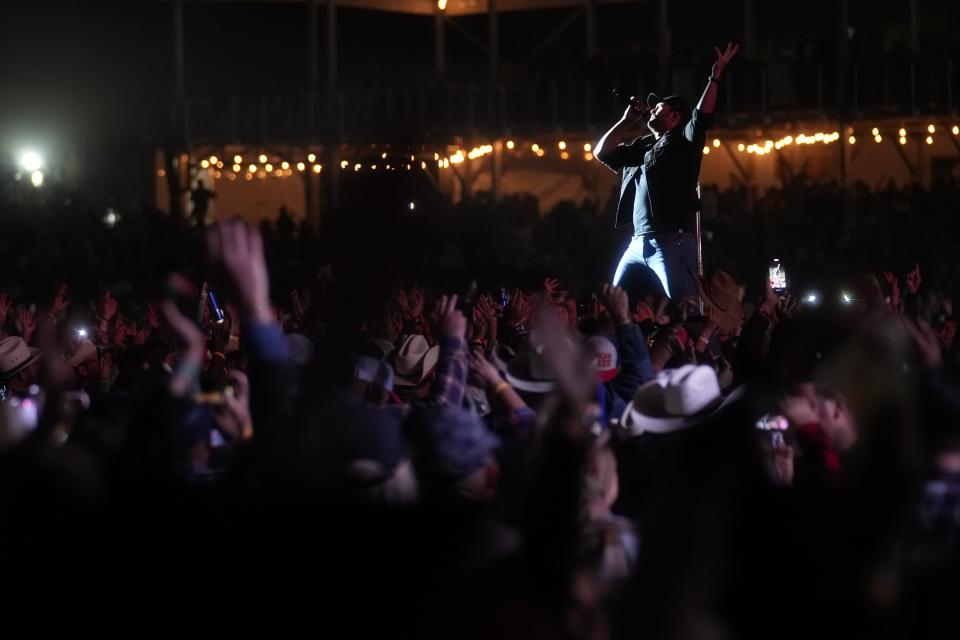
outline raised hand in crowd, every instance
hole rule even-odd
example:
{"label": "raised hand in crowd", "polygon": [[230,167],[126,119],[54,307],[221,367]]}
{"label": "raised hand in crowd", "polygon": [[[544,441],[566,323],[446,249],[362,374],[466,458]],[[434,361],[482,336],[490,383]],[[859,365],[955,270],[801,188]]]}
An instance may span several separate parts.
{"label": "raised hand in crowd", "polygon": [[226,371],[229,384],[224,391],[223,404],[218,407],[214,415],[214,425],[227,440],[234,441],[242,441],[249,440],[253,435],[252,419],[250,409],[250,390],[248,377],[241,370],[231,369]]}
{"label": "raised hand in crowd", "polygon": [[65,283],[61,283],[53,299],[50,309],[50,314],[54,316],[58,316],[66,310],[69,304],[67,297],[68,285]]}
{"label": "raised hand in crowd", "polygon": [[411,290],[409,296],[409,311],[411,319],[419,319],[422,317],[424,309],[424,295],[422,287],[415,285]]}
{"label": "raised hand in crowd", "polygon": [[916,294],[920,287],[922,280],[920,269],[919,262],[916,262],[913,270],[907,273],[906,279],[907,289],[909,293]]}
{"label": "raised hand in crowd", "polygon": [[147,323],[150,328],[155,329],[160,327],[161,322],[157,307],[157,302],[149,302],[147,308]]}
{"label": "raised hand in crowd", "polygon": [[463,314],[457,307],[458,297],[456,293],[449,296],[444,295],[438,300],[437,321],[437,333],[442,338],[455,338],[464,339],[467,327],[467,321]]}
{"label": "raised hand in crowd", "polygon": [[609,313],[611,318],[615,325],[619,325],[626,324],[631,322],[631,316],[629,308],[629,298],[625,290],[619,287],[609,284],[603,284],[598,299]]}
{"label": "raised hand in crowd", "polygon": [[22,330],[22,336],[25,342],[30,343],[32,337],[36,328],[36,322],[35,313],[29,306],[23,306],[20,310],[18,316]]}
{"label": "raised hand in crowd", "polygon": [[550,277],[544,279],[543,285],[543,289],[548,297],[553,297],[557,291],[559,287],[559,280],[555,278],[548,278]]}
{"label": "raised hand in crowd", "polygon": [[916,321],[906,318],[902,318],[901,323],[913,341],[916,351],[923,365],[930,369],[938,369],[943,363],[940,340],[936,332],[931,328],[927,322],[921,319]]}
{"label": "raised hand in crowd", "polygon": [[497,335],[496,308],[490,295],[481,295],[474,308],[474,321],[478,327],[483,328],[483,333],[480,337],[484,338],[489,345],[496,340]]}
{"label": "raised hand in crowd", "polygon": [[168,390],[173,397],[182,397],[197,390],[200,372],[206,350],[206,338],[203,333],[193,321],[182,314],[171,300],[163,300],[160,304],[160,312],[175,337],[176,343],[177,360],[173,374],[168,381]]}
{"label": "raised hand in crowd", "polygon": [[900,291],[898,278],[891,272],[884,271],[882,275],[889,286],[890,290],[890,299],[889,306],[895,311],[899,308],[900,300]]}
{"label": "raised hand in crowd", "polygon": [[114,317],[118,309],[118,302],[112,295],[112,291],[108,288],[98,302],[98,313],[102,319],[109,321]]}
{"label": "raised hand in crowd", "polygon": [[242,321],[255,325],[273,324],[276,320],[271,310],[269,295],[269,282],[261,234],[257,229],[250,227],[239,218],[210,227],[206,233],[207,256],[211,267],[219,278],[232,299],[238,302]]}

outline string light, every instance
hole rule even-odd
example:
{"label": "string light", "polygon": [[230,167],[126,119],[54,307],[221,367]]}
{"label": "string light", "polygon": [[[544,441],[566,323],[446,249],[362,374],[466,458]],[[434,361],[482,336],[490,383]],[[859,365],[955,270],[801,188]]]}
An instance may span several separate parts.
{"label": "string light", "polygon": [[589,143],[585,143],[583,146],[583,150],[586,152],[591,152],[592,150],[592,145]]}
{"label": "string light", "polygon": [[281,168],[284,170],[290,169],[289,168],[290,166],[288,162],[287,161],[283,161],[281,164]]}
{"label": "string light", "polygon": [[899,139],[899,143],[902,145],[905,145],[907,141],[906,137],[905,136],[901,136]]}
{"label": "string light", "polygon": [[252,173],[256,173],[257,169],[257,165],[255,164],[250,164],[248,168],[249,172]]}
{"label": "string light", "polygon": [[[341,160],[340,165],[341,169],[346,169],[348,165],[349,164],[347,160]],[[299,164],[298,167],[299,169]]]}
{"label": "string light", "polygon": [[933,144],[933,140],[932,136],[927,136],[925,140],[928,145],[932,145]]}
{"label": "string light", "polygon": [[710,147],[708,146],[704,146],[703,149],[703,155],[709,155],[711,152]]}
{"label": "string light", "polygon": [[235,155],[233,159],[235,164],[240,164],[242,161],[242,156],[240,155]]}
{"label": "string light", "polygon": [[446,8],[447,4],[447,0],[438,0],[437,4],[438,8],[440,11],[444,11]]}
{"label": "string light", "polygon": [[874,138],[876,143],[878,143],[882,142],[882,136],[878,135],[875,135]]}
{"label": "string light", "polygon": [[[298,162],[296,166],[298,171],[302,172],[303,171],[304,171],[306,167],[305,163],[301,161],[302,162]],[[345,164],[340,165],[345,167]],[[345,160],[344,163],[346,162]]]}
{"label": "string light", "polygon": [[536,153],[537,156],[539,157],[543,157],[545,153],[546,152],[542,149],[538,149]]}
{"label": "string light", "polygon": [[531,150],[535,153],[538,153],[540,149],[539,145],[537,143],[533,143],[531,146]]}
{"label": "string light", "polygon": [[741,144],[738,144],[738,151],[742,152],[745,150],[745,146],[743,143],[739,143]]}
{"label": "string light", "polygon": [[562,151],[561,154],[561,159],[565,160],[569,159],[569,153],[566,151]]}
{"label": "string light", "polygon": [[314,164],[316,165],[313,165],[313,172],[318,174],[321,172],[322,168],[322,166],[318,164]]}
{"label": "string light", "polygon": [[421,161],[421,169],[427,170],[427,165],[425,161]]}
{"label": "string light", "polygon": [[269,163],[267,163],[264,167],[265,171],[268,173],[274,172],[273,171],[273,165]]}
{"label": "string light", "polygon": [[308,162],[312,163],[315,162],[316,158],[316,156],[314,153],[310,153],[307,157]]}
{"label": "string light", "polygon": [[216,155],[211,155],[209,159],[209,163],[212,165],[217,165],[218,163],[218,159]]}
{"label": "string light", "polygon": [[906,131],[904,128],[900,128],[898,132],[898,135],[901,137],[905,137],[906,135]]}
{"label": "string light", "polygon": [[376,164],[372,164],[374,165],[371,165],[371,170],[375,170],[374,171],[377,169],[377,165]]}
{"label": "string light", "polygon": [[929,124],[927,128],[928,133],[932,134],[935,133],[935,125],[933,124]]}
{"label": "string light", "polygon": [[216,162],[217,169],[218,168],[222,169],[224,165],[223,161],[220,161]]}
{"label": "string light", "polygon": [[714,139],[713,142],[713,146],[716,148],[720,147],[721,143],[719,139]]}
{"label": "string light", "polygon": [[381,154],[381,158],[384,159],[386,159],[387,155],[386,151]]}
{"label": "string light", "polygon": [[562,151],[566,149],[566,145],[567,146],[565,141],[562,140],[558,142],[558,148]]}
{"label": "string light", "polygon": [[209,167],[210,165],[208,161],[208,160],[205,159],[201,161],[201,167],[205,169]]}
{"label": "string light", "polygon": [[856,138],[854,135],[850,135],[848,139],[848,143],[852,145],[856,144]]}
{"label": "string light", "polygon": [[960,126],[954,125],[952,128],[952,132],[955,136],[956,135],[960,134]]}
{"label": "string light", "polygon": [[513,140],[507,140],[506,145],[507,149],[512,150],[515,148],[515,144]]}
{"label": "string light", "polygon": [[354,171],[357,172],[361,169],[361,164],[358,163],[354,165]]}
{"label": "string light", "polygon": [[879,129],[876,127],[875,127],[871,130],[871,134],[875,136],[879,135]]}
{"label": "string light", "polygon": [[591,152],[586,152],[584,155],[584,159],[587,161],[592,161],[594,156],[593,155]]}
{"label": "string light", "polygon": [[266,155],[264,154],[260,154],[258,160],[259,158],[259,162],[262,164],[266,163],[268,159]]}

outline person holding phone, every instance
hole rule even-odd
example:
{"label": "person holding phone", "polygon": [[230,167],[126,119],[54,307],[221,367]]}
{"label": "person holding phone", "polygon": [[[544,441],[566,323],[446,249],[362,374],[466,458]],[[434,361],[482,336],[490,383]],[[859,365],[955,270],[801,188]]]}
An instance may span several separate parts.
{"label": "person holding phone", "polygon": [[[728,44],[725,51],[714,48],[717,56],[705,89],[696,107],[691,110],[683,98],[676,95],[661,98],[652,92],[645,101],[632,97],[623,117],[596,142],[594,153],[599,160],[622,177],[615,227],[633,223],[634,234],[616,269],[612,283],[618,286],[631,269],[638,268],[651,270],[657,277],[668,297],[678,300],[696,294],[690,271],[697,271],[695,234],[696,214],[700,207],[697,185],[707,130],[712,124],[719,82],[726,67],[736,54],[740,45]],[[643,121],[652,134],[636,138],[635,129]]]}

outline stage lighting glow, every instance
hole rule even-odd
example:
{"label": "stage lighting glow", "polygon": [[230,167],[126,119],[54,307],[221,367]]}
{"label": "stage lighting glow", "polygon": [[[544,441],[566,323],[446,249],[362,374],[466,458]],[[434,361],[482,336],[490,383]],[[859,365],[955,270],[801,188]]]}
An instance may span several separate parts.
{"label": "stage lighting glow", "polygon": [[844,304],[848,304],[852,303],[854,298],[853,297],[849,292],[844,291],[841,295],[841,300]]}
{"label": "stage lighting glow", "polygon": [[31,173],[31,182],[34,187],[38,188],[43,185],[44,179],[44,175],[40,170],[36,170]]}
{"label": "stage lighting glow", "polygon": [[817,304],[819,300],[819,296],[814,292],[810,292],[804,296],[804,300],[809,304]]}
{"label": "stage lighting glow", "polygon": [[41,169],[44,163],[42,156],[34,150],[27,150],[20,155],[19,162],[21,168],[28,172],[33,172]]}

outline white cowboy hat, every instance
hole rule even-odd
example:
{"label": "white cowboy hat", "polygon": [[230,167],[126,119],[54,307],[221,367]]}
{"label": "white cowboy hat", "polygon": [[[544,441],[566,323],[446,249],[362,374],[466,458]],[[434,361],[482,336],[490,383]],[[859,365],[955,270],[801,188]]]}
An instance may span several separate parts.
{"label": "white cowboy hat", "polygon": [[29,347],[21,337],[13,336],[0,341],[0,380],[6,380],[12,378],[23,369],[32,364],[40,358],[42,354],[40,349]]}
{"label": "white cowboy hat", "polygon": [[635,437],[645,433],[669,433],[692,426],[700,422],[722,404],[721,392],[717,376],[713,368],[708,366],[685,365],[675,369],[664,370],[654,379],[641,386],[625,409],[618,428],[621,438]]}
{"label": "white cowboy hat", "polygon": [[439,357],[439,346],[430,347],[424,336],[414,334],[405,337],[393,356],[393,365],[396,373],[395,386],[414,387],[419,386],[436,365]]}

